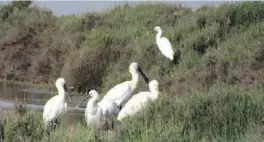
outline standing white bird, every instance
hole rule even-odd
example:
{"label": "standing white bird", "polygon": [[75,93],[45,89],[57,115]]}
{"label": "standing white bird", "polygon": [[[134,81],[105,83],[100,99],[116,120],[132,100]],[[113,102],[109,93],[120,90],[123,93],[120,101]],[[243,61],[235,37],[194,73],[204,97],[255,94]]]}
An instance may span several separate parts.
{"label": "standing white bird", "polygon": [[123,83],[118,84],[108,91],[104,97],[103,97],[102,101],[106,100],[109,101],[114,102],[120,107],[126,103],[131,97],[133,92],[137,86],[139,73],[141,74],[145,82],[148,83],[149,81],[145,74],[142,71],[140,67],[137,62],[132,62],[129,67],[129,71],[132,76],[132,80],[123,82]]}
{"label": "standing white bird", "polygon": [[157,26],[153,29],[157,32],[156,37],[156,44],[157,44],[159,49],[163,56],[165,56],[165,57],[170,59],[174,64],[178,64],[178,62],[180,58],[180,54],[181,54],[179,49],[177,47],[176,52],[174,52],[171,44],[169,40],[165,37],[161,37],[162,33],[162,29],[158,26]]}
{"label": "standing white bird", "polygon": [[135,114],[144,108],[151,102],[153,102],[158,98],[159,94],[159,84],[157,80],[152,80],[149,84],[149,86],[150,92],[140,92],[137,94],[133,95],[133,96],[125,105],[121,110],[117,118],[118,121],[122,121],[122,119],[128,116],[131,116]]}
{"label": "standing white bird", "polygon": [[[99,108],[101,108],[102,112],[102,117],[105,121],[106,118],[113,117],[117,117],[117,116],[119,112],[119,110],[117,104],[111,101],[105,100],[101,100],[100,102],[95,105]],[[95,90],[91,90],[88,95],[88,96],[83,99],[75,108],[76,108],[87,99],[94,96],[97,97],[96,100],[96,101],[99,100],[99,93]],[[88,105],[87,103],[87,107],[88,109]],[[90,100],[92,100],[91,98]],[[89,101],[88,102],[89,104]]]}
{"label": "standing white bird", "polygon": [[[67,112],[67,103],[65,99],[65,94],[66,86],[64,78],[58,78],[56,81],[55,85],[58,91],[58,95],[57,95],[53,97],[47,101],[44,107],[43,114],[43,118],[45,125],[46,129],[49,130],[47,129],[51,127],[55,128],[58,123],[58,119],[64,114]],[[68,97],[70,98],[69,95]]]}
{"label": "standing white bird", "polygon": [[98,103],[98,107],[99,106],[102,108],[104,119],[113,117],[111,118],[116,117],[117,117],[119,112],[119,110],[118,105],[114,102],[106,100],[102,100]]}
{"label": "standing white bird", "polygon": [[[102,123],[104,119],[108,116],[112,116],[109,114],[113,112],[107,112],[106,113],[105,108],[111,107],[109,108],[112,108],[107,110],[115,110],[119,111],[116,105],[115,105],[111,102],[105,102],[100,104],[100,105],[96,103],[99,99],[99,95],[96,90],[91,90],[88,95],[84,100],[85,100],[91,97],[91,98],[92,99],[88,100],[87,105],[85,111],[85,119],[87,123],[87,125],[93,128],[95,133],[95,140],[98,141],[99,141],[100,133],[100,129],[103,123]],[[116,113],[115,115],[117,115]]]}
{"label": "standing white bird", "polygon": [[[100,102],[93,106],[95,107],[92,108],[90,104],[89,106],[89,101],[88,100],[87,107],[85,113],[85,117],[88,125],[90,125],[92,122],[88,122],[90,121],[94,121],[93,122],[94,123],[96,123],[97,128],[99,124],[98,125],[99,121],[100,121],[104,120],[104,121],[109,118],[112,119],[112,128],[114,127],[113,124],[114,124],[113,121],[116,120],[117,117],[119,112],[119,109],[116,103],[111,101],[105,100],[101,100]],[[90,120],[92,119],[92,115],[89,121],[88,119],[90,117],[86,117],[89,116],[88,112],[87,112],[89,109],[100,109],[100,114],[100,120],[98,120],[98,122],[94,120]],[[80,104],[84,102],[84,101],[90,97],[96,96],[96,100],[99,100],[99,93],[97,91],[93,90],[91,90],[86,98],[83,99],[75,108],[79,107]],[[90,103],[94,103],[95,102],[90,102]],[[92,98],[91,101],[93,101]],[[95,117],[99,117],[99,116],[97,116]]]}
{"label": "standing white bird", "polygon": [[88,99],[90,97],[92,98],[88,100],[86,109],[85,110],[85,119],[87,123],[88,126],[97,127],[95,128],[100,128],[100,125],[103,119],[103,112],[102,108],[95,102],[99,100],[99,95],[95,90],[91,90],[88,95],[86,99]]}

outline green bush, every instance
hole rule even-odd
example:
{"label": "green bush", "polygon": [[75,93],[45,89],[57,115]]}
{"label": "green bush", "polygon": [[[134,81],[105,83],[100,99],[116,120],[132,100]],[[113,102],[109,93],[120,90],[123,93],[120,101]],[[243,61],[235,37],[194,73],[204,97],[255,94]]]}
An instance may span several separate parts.
{"label": "green bush", "polygon": [[42,117],[39,112],[36,112],[29,110],[23,106],[19,105],[14,111],[9,112],[7,117],[4,121],[4,141],[8,142],[11,141],[37,141],[41,140],[44,135],[44,127]]}

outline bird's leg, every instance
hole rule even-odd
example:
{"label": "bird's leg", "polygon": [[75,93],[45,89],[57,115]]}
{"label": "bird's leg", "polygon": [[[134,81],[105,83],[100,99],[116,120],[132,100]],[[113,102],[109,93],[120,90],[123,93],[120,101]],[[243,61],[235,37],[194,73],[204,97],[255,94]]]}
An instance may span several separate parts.
{"label": "bird's leg", "polygon": [[122,105],[119,106],[119,112],[122,108]]}
{"label": "bird's leg", "polygon": [[106,129],[108,132],[109,126],[108,125],[108,121],[107,120],[105,121],[106,125]]}
{"label": "bird's leg", "polygon": [[112,118],[112,129],[114,129],[114,120]]}
{"label": "bird's leg", "polygon": [[58,119],[55,119],[54,123],[53,121],[52,123],[52,127],[54,131],[57,127],[59,123],[58,120]]}
{"label": "bird's leg", "polygon": [[170,69],[173,69],[174,65],[174,64],[173,60],[169,60],[168,65]]}
{"label": "bird's leg", "polygon": [[161,74],[162,75],[166,74],[167,67],[166,62],[167,64],[167,58],[163,56],[162,57],[162,62],[160,70]]}
{"label": "bird's leg", "polygon": [[162,54],[162,68],[164,66],[164,62],[165,58]]}
{"label": "bird's leg", "polygon": [[49,137],[50,135],[50,129],[46,129],[46,133]]}
{"label": "bird's leg", "polygon": [[94,131],[94,136],[95,142],[100,142],[100,129],[96,128]]}
{"label": "bird's leg", "polygon": [[112,117],[111,120],[112,124],[112,128],[113,130],[115,125],[113,124],[115,123],[114,118],[116,117]]}
{"label": "bird's leg", "polygon": [[56,119],[55,122],[55,124],[59,125],[58,119]]}
{"label": "bird's leg", "polygon": [[49,136],[53,126],[52,123],[52,121],[47,121],[49,122],[45,123],[45,127],[47,135]]}
{"label": "bird's leg", "polygon": [[51,130],[55,130],[56,126],[55,123],[52,123],[51,126]]}
{"label": "bird's leg", "polygon": [[4,124],[3,126],[2,122],[0,122],[0,141],[3,140],[4,140]]}

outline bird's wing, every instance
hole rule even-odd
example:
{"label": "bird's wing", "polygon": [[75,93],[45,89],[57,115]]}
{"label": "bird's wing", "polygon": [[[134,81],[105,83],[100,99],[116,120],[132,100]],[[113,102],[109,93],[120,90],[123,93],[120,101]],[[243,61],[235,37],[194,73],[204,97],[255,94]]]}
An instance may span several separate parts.
{"label": "bird's wing", "polygon": [[113,113],[116,117],[118,115],[120,110],[119,109],[117,104],[115,103],[113,103]]}
{"label": "bird's wing", "polygon": [[89,113],[86,108],[85,113],[85,119],[89,126],[90,125],[98,125],[102,120],[103,119],[105,118],[101,116],[103,115],[103,113],[101,108],[99,107],[96,108],[96,113],[94,114]]}
{"label": "bird's wing", "polygon": [[130,90],[131,90],[129,84],[128,80],[127,82],[126,80],[125,82],[118,84],[108,91],[105,96],[104,96],[102,100],[106,100],[114,102],[116,102],[117,105],[120,105],[129,94]]}
{"label": "bird's wing", "polygon": [[47,101],[47,102],[44,107],[43,114],[43,118],[45,119],[51,115],[52,114],[56,113],[57,109],[54,109],[58,107],[58,103],[56,103],[58,99],[58,96],[55,96],[53,97]]}
{"label": "bird's wing", "polygon": [[150,99],[149,100],[149,95],[151,95],[151,93],[149,92],[141,92],[135,95],[133,95],[133,96],[125,105],[121,110],[119,113],[120,117],[121,116],[133,115],[139,111],[148,103]]}
{"label": "bird's wing", "polygon": [[98,105],[102,110],[103,115],[107,117],[111,115],[118,115],[119,111],[117,104],[114,102],[106,100],[103,100],[99,102]]}
{"label": "bird's wing", "polygon": [[57,95],[53,97],[45,104],[43,114],[43,118],[45,119],[49,117],[49,119],[51,119],[56,118],[59,114],[61,107],[61,105],[64,105],[63,106],[66,104],[62,104],[60,102],[60,100],[59,95],[58,97]]}
{"label": "bird's wing", "polygon": [[162,37],[160,40],[159,44],[160,48],[160,50],[164,56],[169,57],[167,58],[173,59],[174,52],[172,46],[170,42],[166,37]]}

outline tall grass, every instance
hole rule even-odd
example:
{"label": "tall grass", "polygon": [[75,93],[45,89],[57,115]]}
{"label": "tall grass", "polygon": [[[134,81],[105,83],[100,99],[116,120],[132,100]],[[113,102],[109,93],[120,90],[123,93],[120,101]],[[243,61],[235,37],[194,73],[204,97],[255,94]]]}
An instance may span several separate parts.
{"label": "tall grass", "polygon": [[[258,128],[261,124],[264,116],[264,107],[263,102],[264,98],[262,94],[264,94],[263,83],[261,83],[256,86],[231,86],[221,85],[212,87],[208,93],[192,90],[185,94],[185,97],[169,96],[162,92],[160,97],[157,102],[150,105],[144,110],[135,116],[127,118],[119,124],[115,124],[118,126],[112,131],[106,132],[105,130],[101,130],[100,139],[106,141],[178,141],[239,141],[244,138],[246,138],[250,141],[260,132]],[[85,121],[76,122],[71,125],[62,122],[60,126],[49,136],[45,135],[42,121],[41,114],[26,110],[22,116],[17,115],[18,112],[9,114],[4,124],[4,133],[5,141],[18,141],[16,140],[28,141],[95,141],[95,133],[86,125]]]}
{"label": "tall grass", "polygon": [[257,124],[260,124],[263,117],[263,99],[262,90],[254,89],[250,87],[242,87],[236,86],[232,87],[224,86],[215,86],[210,92],[205,93],[194,91],[189,92],[184,98],[171,97],[169,98],[162,96],[158,102],[149,106],[148,110],[143,112],[137,116],[131,118],[122,123],[119,138],[123,141],[200,141],[204,140],[209,141],[237,141],[246,134],[254,130]]}

